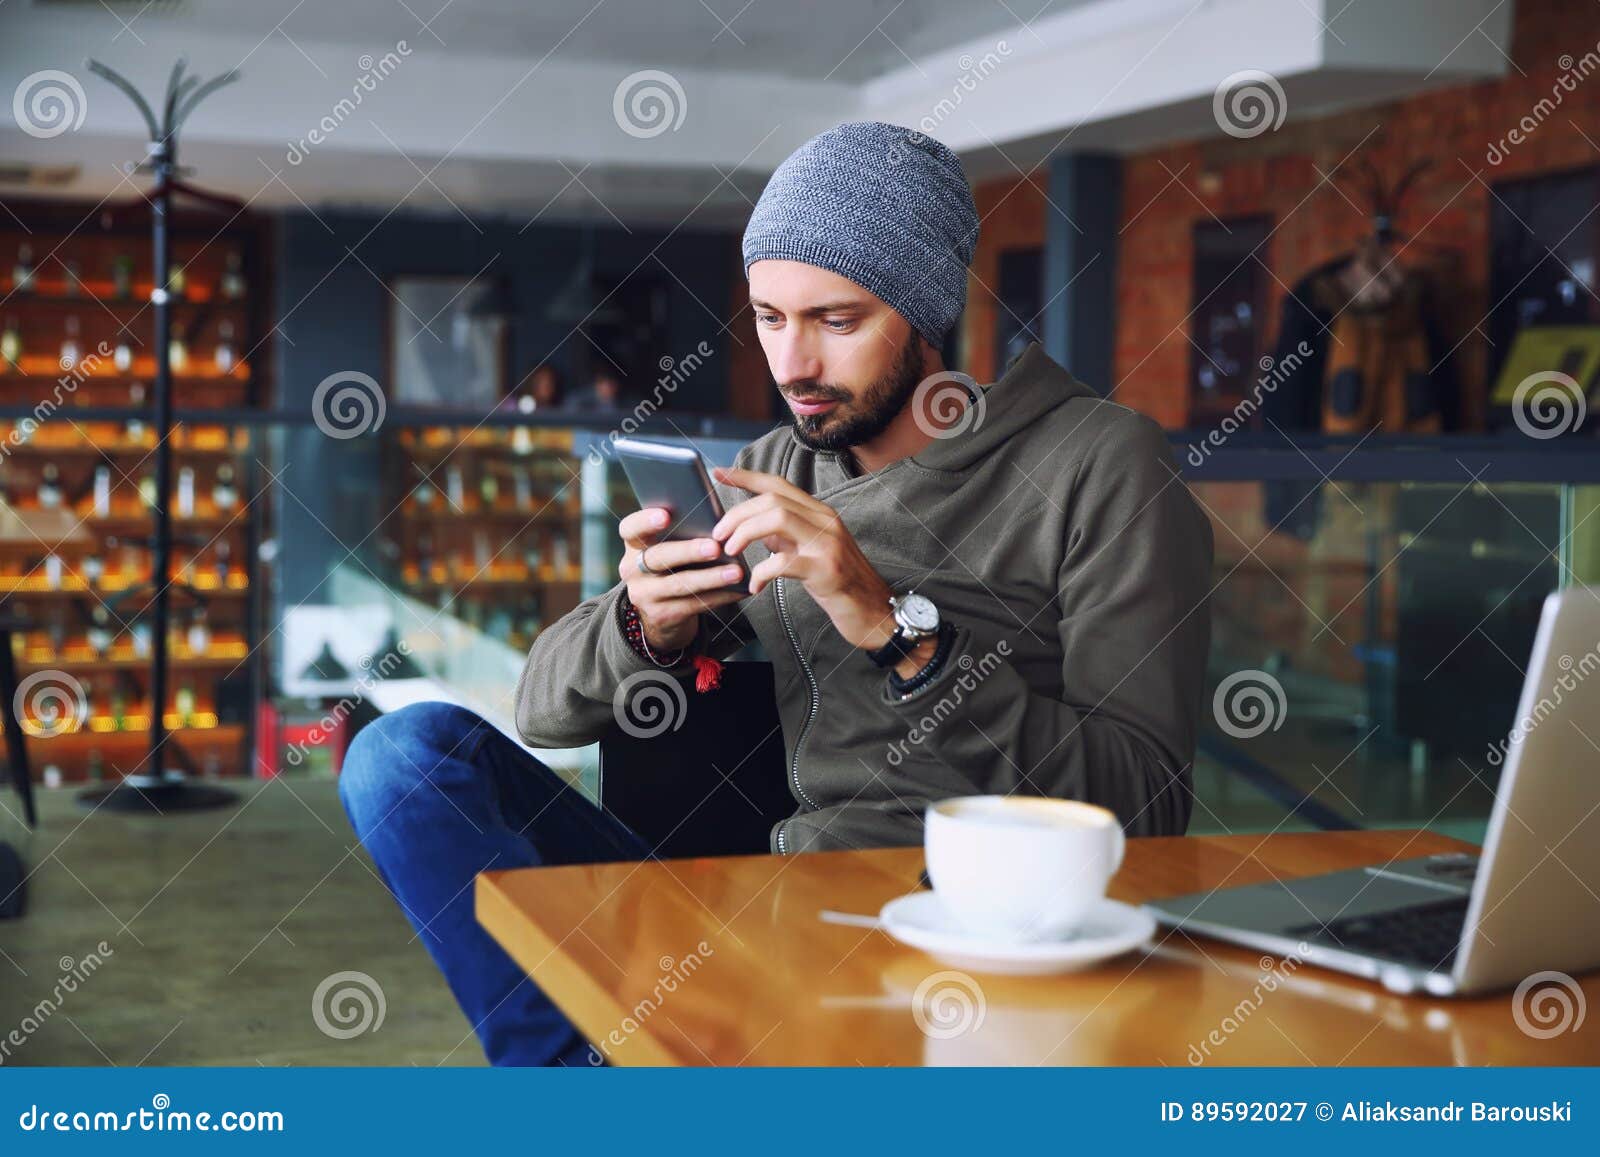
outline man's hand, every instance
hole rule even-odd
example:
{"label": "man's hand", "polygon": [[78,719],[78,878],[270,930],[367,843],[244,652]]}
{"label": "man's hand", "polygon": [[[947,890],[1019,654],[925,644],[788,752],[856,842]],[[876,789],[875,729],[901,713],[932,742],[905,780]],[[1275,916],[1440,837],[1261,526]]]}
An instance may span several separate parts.
{"label": "man's hand", "polygon": [[[629,599],[638,612],[646,641],[652,649],[676,650],[692,642],[698,631],[701,611],[739,601],[744,596],[740,590],[721,590],[739,578],[739,568],[733,564],[677,570],[717,558],[722,552],[717,542],[710,538],[664,542],[658,538],[671,521],[667,510],[647,507],[625,516],[617,528],[626,548],[619,567],[619,576],[625,583]],[[642,573],[638,561],[648,549],[648,566],[658,574]]]}
{"label": "man's hand", "polygon": [[749,592],[757,594],[776,577],[790,577],[801,583],[851,645],[870,650],[886,645],[895,628],[888,600],[893,592],[864,555],[836,511],[778,475],[719,466],[713,472],[717,480],[757,495],[730,508],[712,532],[728,555],[737,555],[753,542],[761,541],[772,554],[752,570]]}

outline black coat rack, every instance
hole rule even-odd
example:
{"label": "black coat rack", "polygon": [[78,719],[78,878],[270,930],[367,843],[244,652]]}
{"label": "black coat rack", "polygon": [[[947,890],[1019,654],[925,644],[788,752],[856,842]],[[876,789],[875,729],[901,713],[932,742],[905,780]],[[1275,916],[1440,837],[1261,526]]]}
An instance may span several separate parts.
{"label": "black coat rack", "polygon": [[242,202],[197,188],[184,181],[177,163],[179,129],[204,97],[239,78],[235,69],[203,82],[196,75],[186,75],[186,62],[180,58],[170,75],[160,121],[132,83],[99,61],[87,60],[86,67],[124,92],[140,112],[150,135],[147,160],[137,170],[153,175],[153,187],[146,197],[151,215],[153,255],[153,286],[151,295],[155,324],[155,364],[153,425],[156,436],[155,497],[153,508],[152,567],[148,602],[140,613],[151,616],[151,720],[148,753],[140,771],[126,775],[116,786],[85,791],[77,797],[82,804],[98,809],[141,814],[164,814],[224,806],[237,800],[236,792],[215,786],[193,784],[181,771],[165,766],[165,748],[169,737],[164,718],[168,683],[168,642],[171,586],[184,585],[169,578],[173,539],[170,511],[172,483],[171,438],[173,425],[170,339],[171,321],[169,284],[171,255],[169,222],[175,196],[185,196],[217,209],[243,210]]}

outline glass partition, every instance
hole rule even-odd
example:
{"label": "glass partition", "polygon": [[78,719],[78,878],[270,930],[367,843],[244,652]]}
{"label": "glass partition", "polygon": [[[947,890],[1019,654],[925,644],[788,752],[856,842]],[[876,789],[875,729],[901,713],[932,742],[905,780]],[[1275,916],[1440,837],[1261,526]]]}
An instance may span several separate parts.
{"label": "glass partition", "polygon": [[[1196,768],[1195,832],[1424,825],[1472,838],[1482,834],[1498,772],[1489,750],[1509,729],[1542,598],[1559,585],[1600,581],[1600,455],[1570,445],[1442,438],[1426,445],[1236,439],[1201,452],[1175,433],[1175,455],[1215,531],[1213,637]],[[528,646],[544,626],[615,583],[621,548],[615,525],[634,499],[608,448],[618,429],[564,424],[506,413],[479,420],[393,413],[370,429],[331,434],[309,415],[189,412],[175,439],[173,690],[165,707],[182,765],[197,775],[332,774],[355,715],[433,696],[466,703],[512,734],[512,697]],[[10,621],[20,677],[58,671],[83,704],[81,726],[62,721],[47,698],[25,717],[35,780],[68,784],[127,773],[141,761],[149,638],[138,593],[148,576],[148,476],[153,463],[147,415],[82,408],[69,414],[4,417],[0,507],[29,521],[0,546],[0,604]],[[722,464],[767,427],[674,415],[637,433],[690,444]],[[595,751],[544,753],[579,782],[593,786]],[[40,537],[50,516],[75,534]]]}

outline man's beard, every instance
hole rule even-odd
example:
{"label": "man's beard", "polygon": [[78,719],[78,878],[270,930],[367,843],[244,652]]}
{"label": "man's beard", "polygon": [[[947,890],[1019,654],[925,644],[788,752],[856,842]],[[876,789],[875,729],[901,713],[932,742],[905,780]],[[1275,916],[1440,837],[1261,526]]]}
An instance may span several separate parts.
{"label": "man's beard", "polygon": [[799,441],[813,450],[834,451],[869,442],[883,433],[912,397],[922,380],[922,361],[919,335],[911,332],[890,370],[867,388],[853,402],[849,393],[814,381],[789,383],[787,391],[815,398],[838,399],[841,404],[821,415],[800,415],[789,411]]}

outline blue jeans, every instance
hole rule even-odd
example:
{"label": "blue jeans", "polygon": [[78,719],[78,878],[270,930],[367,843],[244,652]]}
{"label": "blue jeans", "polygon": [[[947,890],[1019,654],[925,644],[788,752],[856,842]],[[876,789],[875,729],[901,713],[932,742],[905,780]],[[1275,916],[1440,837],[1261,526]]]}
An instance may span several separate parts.
{"label": "blue jeans", "polygon": [[424,702],[383,716],[361,730],[351,744],[340,780],[340,796],[360,840],[444,976],[493,1065],[598,1065],[600,1057],[525,972],[475,921],[473,880],[483,870],[641,860],[650,850],[632,830],[593,804],[528,752],[474,713],[443,702]]}

